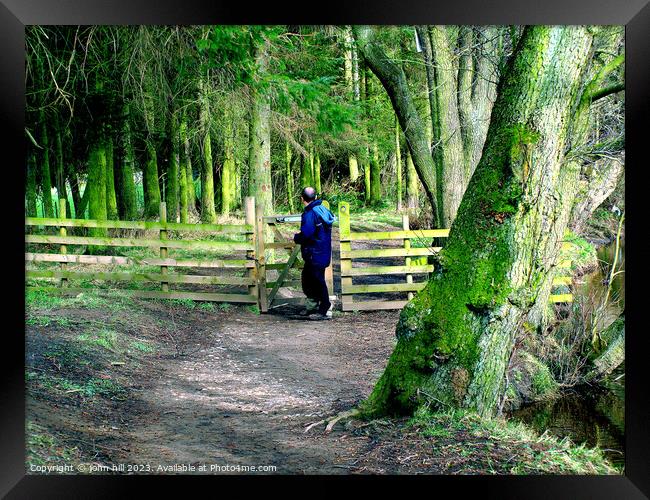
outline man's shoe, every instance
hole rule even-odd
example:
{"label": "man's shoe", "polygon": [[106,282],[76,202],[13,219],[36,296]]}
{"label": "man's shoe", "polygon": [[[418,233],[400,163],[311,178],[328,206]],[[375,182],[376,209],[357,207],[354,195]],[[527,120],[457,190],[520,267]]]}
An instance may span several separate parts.
{"label": "man's shoe", "polygon": [[315,314],[310,314],[307,319],[314,321],[331,320],[332,318],[333,317],[326,315],[328,314],[313,313]]}
{"label": "man's shoe", "polygon": [[327,311],[326,314],[326,315],[328,318],[332,318],[333,314],[333,304],[330,304],[330,306]]}

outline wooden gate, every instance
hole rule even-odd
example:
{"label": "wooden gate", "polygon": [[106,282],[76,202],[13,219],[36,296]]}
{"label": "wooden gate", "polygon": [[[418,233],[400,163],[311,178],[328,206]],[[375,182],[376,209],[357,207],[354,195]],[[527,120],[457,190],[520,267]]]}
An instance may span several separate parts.
{"label": "wooden gate", "polygon": [[[293,242],[293,234],[300,230],[301,214],[279,215],[273,215],[265,216],[261,215],[261,207],[258,207],[258,221],[256,229],[256,236],[258,241],[262,242],[262,246],[257,249],[259,256],[264,256],[261,262],[258,257],[258,271],[260,278],[260,310],[265,313],[270,308],[285,304],[304,303],[305,298],[301,290],[301,281],[290,276],[291,269],[301,269],[304,265],[300,253],[300,246]],[[333,292],[333,274],[331,263],[324,273],[331,299],[335,299]],[[300,297],[278,297],[278,291],[283,288],[299,289]],[[267,280],[269,271],[277,271],[277,276],[271,281]],[[282,252],[288,252],[288,256],[285,261],[278,261],[281,257],[276,254]],[[274,262],[267,262],[268,254],[275,250]],[[291,229],[289,234],[282,234],[281,228]],[[323,201],[323,205],[329,208],[327,201]]]}

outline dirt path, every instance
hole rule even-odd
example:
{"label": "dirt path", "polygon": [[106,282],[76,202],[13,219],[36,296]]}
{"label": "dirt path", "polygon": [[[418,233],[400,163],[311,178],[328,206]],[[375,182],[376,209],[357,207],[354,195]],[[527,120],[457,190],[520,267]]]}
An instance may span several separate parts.
{"label": "dirt path", "polygon": [[[349,433],[342,425],[327,437],[319,430],[304,434],[305,425],[350,408],[367,396],[384,367],[393,345],[397,311],[340,315],[327,322],[290,321],[284,314],[259,315],[243,308],[209,311],[167,305],[153,301],[140,301],[132,305],[140,313],[132,318],[107,318],[107,311],[64,308],[48,311],[48,318],[59,318],[46,327],[30,326],[27,333],[27,370],[52,371],[55,376],[80,383],[90,377],[115,380],[129,390],[127,401],[97,396],[87,398],[75,391],[44,392],[38,383],[28,390],[28,416],[35,422],[84,449],[85,453],[104,463],[150,464],[154,473],[157,465],[204,464],[277,467],[276,473],[348,473],[347,466],[364,450],[370,438]],[[80,331],[88,331],[88,325],[102,321],[123,336],[154,341],[165,347],[142,363],[127,361],[126,365],[109,366],[116,355],[94,359],[92,375],[56,359],[52,368],[52,345],[63,346],[57,352],[71,352]],[[177,329],[169,326],[170,312]],[[166,329],[154,325],[168,324]]]}

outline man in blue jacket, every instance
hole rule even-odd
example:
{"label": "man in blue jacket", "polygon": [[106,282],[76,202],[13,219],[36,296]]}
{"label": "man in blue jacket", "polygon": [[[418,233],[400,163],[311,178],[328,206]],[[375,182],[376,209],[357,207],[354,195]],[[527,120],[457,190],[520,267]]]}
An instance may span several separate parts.
{"label": "man in blue jacket", "polygon": [[311,320],[326,320],[331,319],[332,315],[328,289],[325,279],[325,270],[331,262],[331,237],[332,225],[335,219],[332,213],[323,205],[321,200],[316,199],[316,190],[312,187],[305,187],[301,194],[302,203],[305,207],[301,217],[301,231],[294,235],[294,242],[301,245],[301,254],[304,261],[304,267],[302,273],[302,283],[303,291],[307,297],[317,305],[317,312],[310,313],[309,309],[303,313]]}

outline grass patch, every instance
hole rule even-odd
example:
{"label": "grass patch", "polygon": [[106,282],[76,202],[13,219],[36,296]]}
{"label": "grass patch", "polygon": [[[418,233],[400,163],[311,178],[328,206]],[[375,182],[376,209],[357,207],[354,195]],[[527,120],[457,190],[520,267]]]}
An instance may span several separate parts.
{"label": "grass patch", "polygon": [[213,312],[214,310],[215,309],[213,304],[209,302],[201,302],[198,307],[199,309],[204,311]]}
{"label": "grass patch", "polygon": [[129,345],[130,348],[141,352],[149,353],[155,351],[155,347],[154,347],[147,343],[142,341],[132,341]]}
{"label": "grass patch", "polygon": [[110,351],[114,351],[116,347],[118,338],[117,332],[107,329],[103,329],[99,331],[92,333],[87,332],[79,335],[76,339],[82,342],[100,346]]}
{"label": "grass patch", "polygon": [[[420,434],[427,437],[442,438],[450,438],[455,453],[480,464],[481,470],[491,470],[496,473],[523,474],[618,474],[622,472],[610,464],[598,448],[589,448],[584,445],[576,445],[568,438],[561,439],[550,435],[546,432],[541,435],[521,422],[510,421],[500,418],[482,419],[477,414],[458,409],[452,409],[442,412],[433,413],[426,407],[421,407],[408,422],[408,427],[416,427]],[[496,454],[497,448],[506,451],[505,455]],[[510,455],[507,461],[500,458],[506,455]]]}
{"label": "grass patch", "polygon": [[76,447],[68,447],[63,445],[55,436],[50,433],[43,427],[29,420],[26,424],[26,463],[27,471],[30,471],[31,466],[61,465],[70,463],[80,458],[80,450]]}
{"label": "grass patch", "polygon": [[49,391],[60,391],[69,394],[77,393],[88,398],[99,396],[111,399],[125,400],[127,395],[127,390],[118,383],[113,380],[95,377],[90,378],[84,381],[72,381],[66,378],[62,377],[45,374],[41,375],[35,375],[32,371],[28,377],[40,386],[40,387]]}

